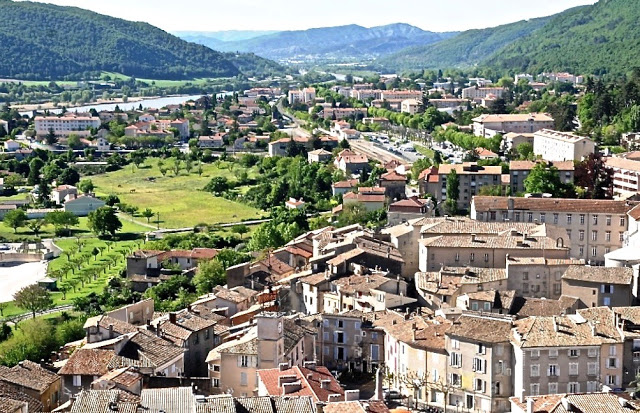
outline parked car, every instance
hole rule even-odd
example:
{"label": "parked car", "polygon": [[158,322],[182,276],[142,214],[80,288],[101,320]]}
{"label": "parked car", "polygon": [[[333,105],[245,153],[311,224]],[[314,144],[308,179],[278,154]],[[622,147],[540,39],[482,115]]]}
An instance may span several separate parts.
{"label": "parked car", "polygon": [[403,397],[401,393],[398,390],[394,389],[383,389],[383,395],[385,399],[389,400],[393,400],[402,399]]}

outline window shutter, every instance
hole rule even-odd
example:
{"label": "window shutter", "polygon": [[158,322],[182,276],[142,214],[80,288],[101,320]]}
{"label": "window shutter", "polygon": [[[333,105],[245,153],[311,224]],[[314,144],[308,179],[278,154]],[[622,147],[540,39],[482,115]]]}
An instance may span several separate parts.
{"label": "window shutter", "polygon": [[604,293],[605,292],[605,288],[604,284],[602,285],[601,286],[601,293]]}
{"label": "window shutter", "polygon": [[241,360],[242,356],[238,356],[237,359],[237,366],[240,367],[242,362]]}

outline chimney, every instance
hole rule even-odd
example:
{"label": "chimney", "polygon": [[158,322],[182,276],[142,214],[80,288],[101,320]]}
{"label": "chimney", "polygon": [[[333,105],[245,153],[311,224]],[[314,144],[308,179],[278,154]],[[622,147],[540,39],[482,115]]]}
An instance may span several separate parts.
{"label": "chimney", "polygon": [[316,368],[316,362],[314,361],[305,361],[303,367],[311,370],[315,370]]}
{"label": "chimney", "polygon": [[283,383],[282,388],[282,396],[296,392],[300,390],[301,390],[302,386],[300,381],[296,381],[298,382],[288,383]]}
{"label": "chimney", "polygon": [[114,328],[113,324],[109,324],[108,326],[109,336],[110,339],[114,337]]}
{"label": "chimney", "polygon": [[170,312],[169,315],[169,319],[170,323],[175,324],[177,323],[176,318],[177,320],[176,313],[174,312]]}
{"label": "chimney", "polygon": [[313,374],[310,373],[306,375],[306,379],[309,381],[311,381],[313,378]]}
{"label": "chimney", "polygon": [[359,400],[360,392],[359,390],[345,390],[345,401],[357,401]]}
{"label": "chimney", "polygon": [[472,234],[471,235],[471,240],[472,242],[476,242],[476,234],[474,233]]}
{"label": "chimney", "polygon": [[316,413],[324,413],[324,403],[320,402],[317,402],[316,405]]}
{"label": "chimney", "polygon": [[555,316],[552,317],[554,331],[557,333],[559,331],[559,327]]}
{"label": "chimney", "polygon": [[320,381],[321,387],[323,389],[328,389],[330,387],[331,381],[332,380],[324,379]]}
{"label": "chimney", "polygon": [[299,382],[299,381],[296,375],[282,375],[278,377],[278,386],[282,388],[285,384]]}
{"label": "chimney", "polygon": [[280,363],[279,366],[279,371],[284,371],[289,369],[289,367],[288,363]]}
{"label": "chimney", "polygon": [[416,323],[413,323],[412,326],[412,341],[416,342],[416,336],[417,328]]}
{"label": "chimney", "polygon": [[527,402],[527,413],[534,413],[533,409],[534,405],[534,399],[532,398],[528,398],[526,402]]}

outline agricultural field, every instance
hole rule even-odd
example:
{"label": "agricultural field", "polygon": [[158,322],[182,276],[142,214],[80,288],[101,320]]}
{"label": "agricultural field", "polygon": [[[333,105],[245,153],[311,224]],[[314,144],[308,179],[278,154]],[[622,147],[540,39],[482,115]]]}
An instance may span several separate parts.
{"label": "agricultural field", "polygon": [[[139,167],[130,165],[120,170],[90,177],[95,185],[98,196],[117,195],[122,202],[135,206],[142,210],[149,208],[155,213],[160,213],[160,227],[165,228],[179,228],[192,227],[200,223],[215,224],[236,222],[252,219],[260,219],[263,215],[262,211],[245,204],[214,196],[202,189],[212,178],[221,176],[233,181],[240,166],[227,162],[217,162],[213,164],[202,164],[202,175],[198,174],[195,164],[190,174],[183,168],[176,177],[172,168],[174,159],[163,159],[164,167],[168,169],[164,177],[158,166],[158,159],[149,158]],[[255,171],[248,170],[249,177],[255,176]],[[144,218],[136,218],[141,222],[147,223]],[[150,222],[154,224],[157,218],[153,217]]]}

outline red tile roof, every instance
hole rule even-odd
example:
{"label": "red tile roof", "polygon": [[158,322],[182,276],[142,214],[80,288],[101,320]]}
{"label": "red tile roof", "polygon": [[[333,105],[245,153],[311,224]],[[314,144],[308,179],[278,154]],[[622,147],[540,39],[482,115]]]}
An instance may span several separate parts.
{"label": "red tile roof", "polygon": [[[322,401],[327,402],[330,394],[335,394],[344,395],[344,391],[338,382],[325,366],[317,366],[313,369],[295,366],[292,368],[282,371],[278,368],[258,371],[259,380],[263,383],[266,388],[269,395],[278,396],[283,396],[283,391],[282,386],[279,386],[279,377],[284,376],[296,376],[296,381],[300,380],[301,389],[287,394],[287,396],[311,396],[314,402]],[[324,389],[321,382],[326,380],[328,381]]]}

